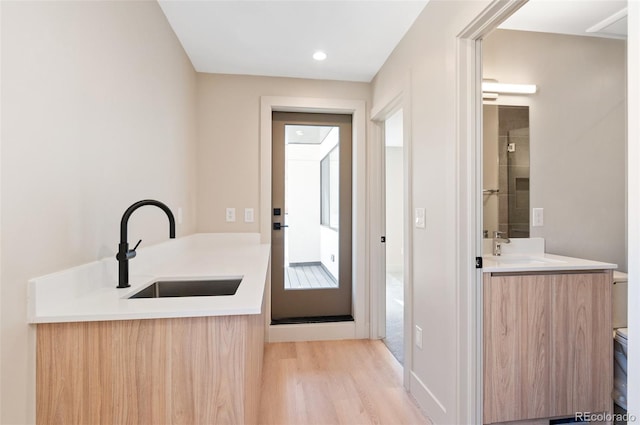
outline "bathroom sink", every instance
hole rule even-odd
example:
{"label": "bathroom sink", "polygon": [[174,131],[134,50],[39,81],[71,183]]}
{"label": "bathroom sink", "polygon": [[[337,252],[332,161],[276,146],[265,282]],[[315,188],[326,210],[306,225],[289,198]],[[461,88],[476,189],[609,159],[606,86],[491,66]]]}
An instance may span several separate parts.
{"label": "bathroom sink", "polygon": [[155,282],[129,297],[130,299],[141,298],[189,297],[214,296],[227,296],[235,294],[242,280],[242,277],[225,277],[221,278],[214,278],[199,280],[161,280]]}
{"label": "bathroom sink", "polygon": [[487,258],[499,263],[504,264],[548,264],[563,263],[563,261],[550,259],[549,258],[534,256],[517,256],[487,256]]}

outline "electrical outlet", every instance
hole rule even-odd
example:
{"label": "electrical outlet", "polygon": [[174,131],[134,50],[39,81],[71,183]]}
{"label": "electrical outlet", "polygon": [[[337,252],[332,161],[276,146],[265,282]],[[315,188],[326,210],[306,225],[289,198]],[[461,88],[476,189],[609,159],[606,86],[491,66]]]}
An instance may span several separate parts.
{"label": "electrical outlet", "polygon": [[226,221],[229,222],[234,222],[236,221],[235,208],[226,208]]}
{"label": "electrical outlet", "polygon": [[254,222],[254,209],[252,208],[245,208],[244,211],[244,219],[245,223],[250,223]]}
{"label": "electrical outlet", "polygon": [[532,226],[535,227],[540,227],[544,225],[544,219],[543,208],[533,208],[532,213]]}
{"label": "electrical outlet", "polygon": [[415,328],[415,344],[418,348],[422,349],[422,328],[416,325]]}

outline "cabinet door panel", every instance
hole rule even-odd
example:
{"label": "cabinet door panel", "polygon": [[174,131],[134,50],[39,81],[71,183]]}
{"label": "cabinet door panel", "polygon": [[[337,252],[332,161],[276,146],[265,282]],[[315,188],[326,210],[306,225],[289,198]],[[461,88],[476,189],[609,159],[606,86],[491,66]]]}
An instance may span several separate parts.
{"label": "cabinet door panel", "polygon": [[612,383],[611,299],[611,285],[608,273],[593,273],[591,274],[571,274],[557,275],[553,288],[553,310],[554,314],[552,332],[554,344],[553,361],[551,366],[552,388],[555,405],[552,413],[556,415],[571,415],[579,411],[603,412],[611,409],[610,395]]}
{"label": "cabinet door panel", "polygon": [[612,407],[610,395],[613,379],[611,327],[611,271],[606,272],[523,275],[484,275],[483,349],[484,405],[484,423],[491,423],[563,416],[571,416],[576,412],[610,412]]}
{"label": "cabinet door panel", "polygon": [[551,276],[530,275],[528,276],[486,276],[484,286],[484,423],[521,420],[528,418],[545,417],[550,409],[550,378],[549,374],[550,348],[549,319]]}
{"label": "cabinet door panel", "polygon": [[552,282],[549,276],[540,275],[522,276],[522,297],[519,303],[521,332],[520,359],[521,368],[520,372],[522,376],[520,389],[522,419],[546,417],[551,407],[550,376],[548,372],[551,359],[550,311],[551,307],[551,286]]}
{"label": "cabinet door panel", "polygon": [[518,352],[518,338],[519,328],[517,324],[517,304],[519,296],[518,286],[499,282],[497,278],[488,277],[484,283],[484,310],[483,327],[484,351],[483,355],[484,395],[484,423],[490,423],[505,420],[517,420],[518,410],[515,402],[518,398],[517,384]]}

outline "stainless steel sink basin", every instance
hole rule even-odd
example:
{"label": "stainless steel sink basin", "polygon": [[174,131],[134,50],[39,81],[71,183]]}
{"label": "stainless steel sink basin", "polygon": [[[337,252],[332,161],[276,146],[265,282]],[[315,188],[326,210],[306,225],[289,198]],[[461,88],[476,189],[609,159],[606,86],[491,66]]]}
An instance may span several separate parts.
{"label": "stainless steel sink basin", "polygon": [[130,299],[137,298],[153,298],[176,297],[224,296],[234,295],[242,281],[242,277],[233,277],[229,278],[214,278],[199,280],[161,280],[155,282],[129,297]]}

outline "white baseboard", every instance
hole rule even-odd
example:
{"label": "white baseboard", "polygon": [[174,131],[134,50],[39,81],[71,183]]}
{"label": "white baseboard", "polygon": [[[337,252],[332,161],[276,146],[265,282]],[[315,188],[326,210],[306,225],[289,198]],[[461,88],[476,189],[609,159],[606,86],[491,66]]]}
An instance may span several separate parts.
{"label": "white baseboard", "polygon": [[412,370],[411,375],[411,381],[410,385],[411,389],[411,393],[417,402],[422,411],[431,419],[433,419],[432,423],[447,423],[448,416],[450,416],[452,412],[447,412],[446,408],[442,403],[417,375]]}
{"label": "white baseboard", "polygon": [[291,324],[275,325],[269,325],[268,330],[268,342],[314,341],[327,340],[356,339],[356,327],[355,322],[336,322],[332,323]]}

